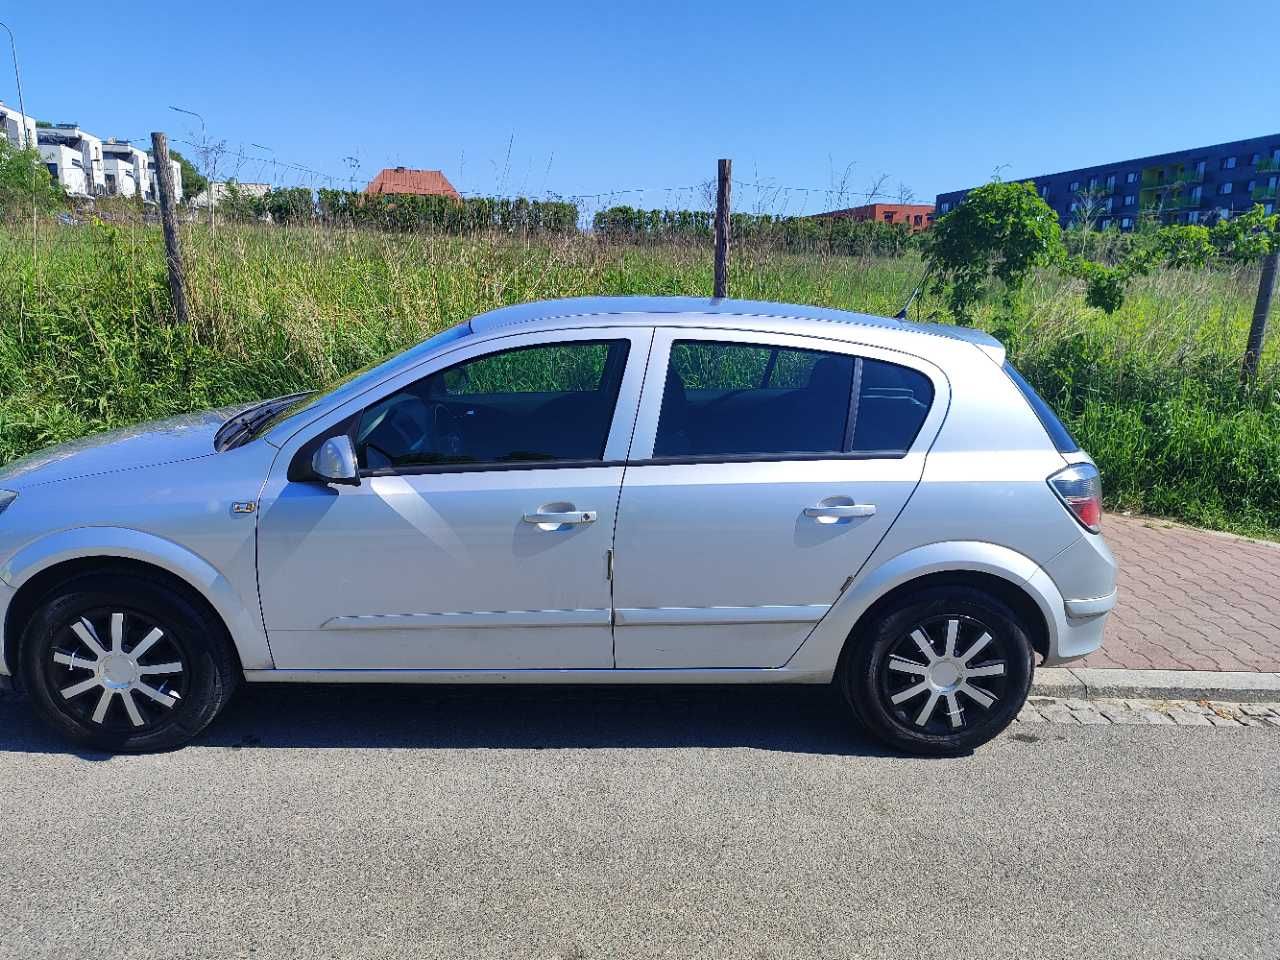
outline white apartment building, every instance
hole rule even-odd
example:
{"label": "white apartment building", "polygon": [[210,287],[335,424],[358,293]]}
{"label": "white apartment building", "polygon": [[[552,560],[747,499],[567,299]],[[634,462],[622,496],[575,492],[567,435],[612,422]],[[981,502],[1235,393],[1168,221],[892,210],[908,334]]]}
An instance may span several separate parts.
{"label": "white apartment building", "polygon": [[146,198],[151,188],[147,154],[126,141],[109,139],[102,144],[104,193],[108,195],[131,196],[139,195]]}
{"label": "white apartment building", "polygon": [[[225,201],[232,188],[229,182],[222,181],[211,182],[206,189],[197,194],[193,201],[194,206],[201,209],[207,209],[211,203],[216,206]],[[261,198],[271,191],[271,185],[267,183],[243,182],[236,181],[234,188],[242,197]]]}
{"label": "white apartment building", "polygon": [[[149,182],[149,190],[143,194],[146,199],[158,202],[160,194],[159,178],[156,172],[157,168],[154,156],[147,155],[147,167]],[[177,201],[181,202],[183,188],[181,166],[176,160],[170,158],[169,163],[172,175],[174,195]]]}
{"label": "white apartment building", "polygon": [[0,101],[0,125],[7,140],[13,145],[20,148],[35,147],[37,143],[36,122],[33,118],[26,115]]}
{"label": "white apartment building", "polygon": [[72,196],[95,196],[105,193],[103,140],[82,130],[75,124],[58,124],[52,127],[37,128],[37,140],[40,154],[54,179]]}

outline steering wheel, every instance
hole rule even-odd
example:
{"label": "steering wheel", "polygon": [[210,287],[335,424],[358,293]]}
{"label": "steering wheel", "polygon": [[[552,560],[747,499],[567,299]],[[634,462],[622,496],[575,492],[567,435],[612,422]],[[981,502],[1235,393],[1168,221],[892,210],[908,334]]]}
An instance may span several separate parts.
{"label": "steering wheel", "polygon": [[399,394],[372,408],[367,414],[357,436],[357,448],[377,451],[389,466],[399,462],[425,459],[425,454],[436,454],[442,458],[458,456],[463,448],[463,440],[457,420],[444,404],[437,402],[429,403],[412,394]]}

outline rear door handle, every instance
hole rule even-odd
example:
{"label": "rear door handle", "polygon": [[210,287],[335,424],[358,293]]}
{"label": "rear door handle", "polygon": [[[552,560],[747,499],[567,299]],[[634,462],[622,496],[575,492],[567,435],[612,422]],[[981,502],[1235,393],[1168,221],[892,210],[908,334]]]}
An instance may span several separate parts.
{"label": "rear door handle", "polygon": [[597,519],[597,511],[584,510],[583,511],[545,512],[526,513],[522,516],[524,522],[541,526],[553,527],[563,525],[574,525],[591,523]]}
{"label": "rear door handle", "polygon": [[804,515],[811,518],[836,520],[840,519],[868,517],[875,515],[877,507],[873,504],[841,504],[839,505],[821,505],[805,508]]}

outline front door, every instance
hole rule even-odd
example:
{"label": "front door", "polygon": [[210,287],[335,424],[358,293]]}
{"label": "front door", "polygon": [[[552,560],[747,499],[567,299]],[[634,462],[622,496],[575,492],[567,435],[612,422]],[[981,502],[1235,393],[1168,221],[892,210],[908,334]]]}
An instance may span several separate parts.
{"label": "front door", "polygon": [[333,487],[314,482],[289,482],[278,469],[260,505],[259,564],[263,613],[276,666],[283,669],[444,669],[607,668],[613,666],[609,564],[617,500],[651,331],[577,330],[563,334],[513,337],[455,351],[430,374],[405,376],[332,418],[354,441],[363,479],[359,486]]}
{"label": "front door", "polygon": [[618,668],[779,667],[790,658],[888,530],[920,480],[926,451],[945,411],[945,378],[928,364],[887,351],[845,343],[757,333],[660,329],[655,337],[632,454],[623,485],[616,538],[615,647]]}

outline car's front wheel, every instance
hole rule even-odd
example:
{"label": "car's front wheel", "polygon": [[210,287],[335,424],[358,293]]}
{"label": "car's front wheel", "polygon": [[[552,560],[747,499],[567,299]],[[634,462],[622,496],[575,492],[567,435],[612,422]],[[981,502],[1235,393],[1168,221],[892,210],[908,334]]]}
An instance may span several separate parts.
{"label": "car's front wheel", "polygon": [[187,596],[131,573],[84,576],[68,583],[43,599],[31,618],[21,640],[21,662],[24,684],[39,714],[60,733],[79,744],[110,751],[141,752],[170,749],[193,738],[211,722],[233,692],[238,675],[223,626]]}
{"label": "car's front wheel", "polygon": [[894,748],[918,754],[951,755],[967,752],[995,737],[1011,723],[1027,699],[1033,671],[1033,651],[1025,627],[1008,605],[980,590],[964,586],[929,588],[884,611],[854,639],[841,665],[839,680],[852,709],[870,733]]}

